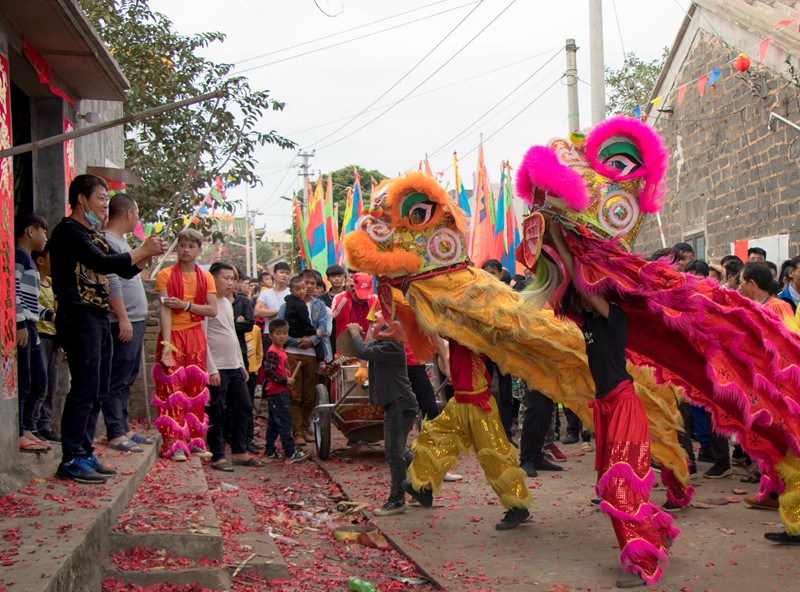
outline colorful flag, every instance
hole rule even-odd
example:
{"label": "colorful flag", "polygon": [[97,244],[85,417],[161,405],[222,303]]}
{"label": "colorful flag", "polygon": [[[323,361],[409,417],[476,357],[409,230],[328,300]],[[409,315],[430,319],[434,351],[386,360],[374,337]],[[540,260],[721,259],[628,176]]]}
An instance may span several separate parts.
{"label": "colorful flag", "polygon": [[427,153],[426,152],[424,163],[424,173],[428,176],[432,178],[435,178],[430,165]]}
{"label": "colorful flag", "polygon": [[235,224],[231,223],[228,228],[226,232],[226,236],[232,236],[234,233],[234,225]]}
{"label": "colorful flag", "polygon": [[479,152],[478,166],[476,174],[474,203],[475,207],[473,211],[471,227],[470,258],[479,266],[488,259],[494,258],[493,249],[494,229],[495,221],[494,200],[488,178],[488,174],[485,166],[483,145],[481,141]]}
{"label": "colorful flag", "polygon": [[328,265],[327,243],[324,214],[324,201],[322,187],[322,180],[320,176],[313,194],[309,199],[308,214],[308,224],[306,232],[310,248],[309,267],[316,270],[323,271]]}
{"label": "colorful flag", "polygon": [[507,213],[506,214],[507,203],[506,186],[507,164],[504,160],[502,164],[500,190],[498,198],[494,228],[493,245],[493,258],[501,260],[506,256],[508,247],[506,230],[505,226]]}
{"label": "colorful flag", "polygon": [[[344,237],[349,233],[355,230],[357,221],[360,216],[363,208],[363,204],[360,175],[357,168],[354,167],[354,184],[352,190],[348,189],[347,199],[340,239],[340,245],[343,244]],[[338,255],[337,262],[343,266],[346,262],[346,256],[342,247]]]}
{"label": "colorful flag", "polygon": [[[334,264],[336,261],[336,239],[334,231],[334,223],[333,219],[334,215],[333,209],[332,182],[332,177],[330,174],[327,179],[326,190],[323,203],[323,208],[326,248],[327,262],[327,266]],[[319,271],[324,271],[320,267]]]}
{"label": "colorful flag", "polygon": [[453,157],[453,166],[455,174],[455,189],[457,196],[457,201],[458,205],[464,213],[468,221],[471,217],[471,210],[469,200],[458,170],[457,161],[457,155],[454,150]]}
{"label": "colorful flag", "polygon": [[515,209],[513,204],[514,200],[513,193],[511,168],[507,162],[507,167],[504,190],[506,197],[506,219],[505,223],[506,237],[506,252],[502,260],[503,266],[512,273],[523,273],[523,266],[515,263],[515,252],[520,243],[520,234]]}
{"label": "colorful flag", "polygon": [[[294,221],[294,231],[296,234],[300,251],[301,268],[306,270],[309,266],[310,258],[310,251],[306,231],[306,221],[297,198],[293,198]],[[266,237],[267,233],[265,231],[263,237]]]}

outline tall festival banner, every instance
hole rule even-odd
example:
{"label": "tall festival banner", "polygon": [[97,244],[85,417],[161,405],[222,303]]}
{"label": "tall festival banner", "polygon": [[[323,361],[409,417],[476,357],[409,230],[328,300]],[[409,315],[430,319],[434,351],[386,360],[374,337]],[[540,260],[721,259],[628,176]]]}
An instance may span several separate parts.
{"label": "tall festival banner", "polygon": [[[2,356],[2,384],[0,388],[0,399],[17,398],[16,379],[16,311],[14,286],[13,251],[14,246],[13,225],[13,206],[14,198],[11,157],[0,158],[0,325],[0,352]],[[0,150],[12,148],[9,64],[6,56],[0,55]]]}
{"label": "tall festival banner", "polygon": [[[63,141],[65,177],[65,207],[66,215],[69,216],[70,212],[68,201],[68,190],[70,184],[76,175],[76,171],[74,145],[74,140]],[[74,127],[71,121],[63,119],[63,131],[66,133],[73,131]]]}

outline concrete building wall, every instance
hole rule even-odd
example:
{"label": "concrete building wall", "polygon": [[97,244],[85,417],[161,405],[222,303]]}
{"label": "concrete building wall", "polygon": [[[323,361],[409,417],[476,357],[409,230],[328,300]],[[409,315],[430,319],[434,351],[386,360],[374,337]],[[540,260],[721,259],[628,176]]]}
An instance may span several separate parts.
{"label": "concrete building wall", "polygon": [[[88,166],[95,166],[121,168],[125,166],[123,127],[118,127],[98,133],[82,137],[75,140],[75,166],[77,174],[85,173]],[[93,112],[100,114],[100,121],[106,122],[123,116],[123,103],[110,101],[82,100],[78,103],[76,111],[82,114]],[[75,123],[75,129],[79,130],[87,126],[92,125],[80,120]]]}
{"label": "concrete building wall", "polygon": [[[767,128],[767,113],[774,111],[792,121],[800,122],[800,88],[788,78],[778,59],[771,60],[770,68],[761,68],[753,58],[752,74],[764,74],[766,96],[764,104],[754,96],[741,75],[729,66],[724,66],[717,88],[699,98],[696,84],[691,85],[681,106],[677,106],[675,92],[660,107],[674,112],[657,114],[654,127],[663,137],[671,153],[666,181],[668,189],[661,214],[667,247],[702,233],[706,236],[706,259],[715,262],[731,252],[730,245],[735,241],[782,234],[789,234],[789,257],[797,255],[800,249],[800,132],[779,122],[773,131]],[[678,86],[732,59],[732,51],[715,34],[696,28],[684,42],[689,46],[684,59],[674,66]],[[652,215],[645,223],[634,248],[640,252],[651,252],[662,246],[656,218]],[[727,23],[728,29],[721,33],[729,40],[734,36],[734,25]],[[726,23],[718,21],[715,28],[721,32]],[[777,255],[768,253],[768,257],[780,265]],[[742,39],[743,48],[751,41]]]}

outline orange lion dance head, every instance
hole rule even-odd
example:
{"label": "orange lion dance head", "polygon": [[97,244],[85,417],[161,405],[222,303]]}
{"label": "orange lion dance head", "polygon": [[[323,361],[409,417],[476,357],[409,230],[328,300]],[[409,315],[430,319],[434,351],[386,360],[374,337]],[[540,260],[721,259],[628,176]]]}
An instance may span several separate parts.
{"label": "orange lion dance head", "polygon": [[344,243],[348,263],[354,268],[377,276],[400,277],[417,274],[465,262],[467,258],[466,245],[466,221],[463,213],[454,203],[447,192],[433,179],[420,172],[414,172],[401,177],[386,180],[374,190],[369,211],[357,221],[356,230],[345,236]]}

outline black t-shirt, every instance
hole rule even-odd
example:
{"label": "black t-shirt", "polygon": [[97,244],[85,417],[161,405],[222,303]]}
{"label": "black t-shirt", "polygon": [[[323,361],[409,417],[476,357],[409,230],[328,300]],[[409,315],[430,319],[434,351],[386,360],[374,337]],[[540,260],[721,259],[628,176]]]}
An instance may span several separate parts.
{"label": "black t-shirt", "polygon": [[627,337],[627,317],[624,311],[615,304],[609,304],[609,314],[608,318],[598,315],[584,314],[584,322],[582,328],[585,341],[589,367],[596,384],[596,398],[602,398],[621,383],[632,378],[627,372],[626,365],[625,349]]}
{"label": "black t-shirt", "polygon": [[59,317],[67,315],[73,308],[108,315],[108,282],[105,276],[112,273],[129,280],[141,271],[138,267],[131,265],[131,253],[113,253],[102,233],[84,226],[71,218],[66,217],[53,229],[50,240],[52,286],[59,310]]}

